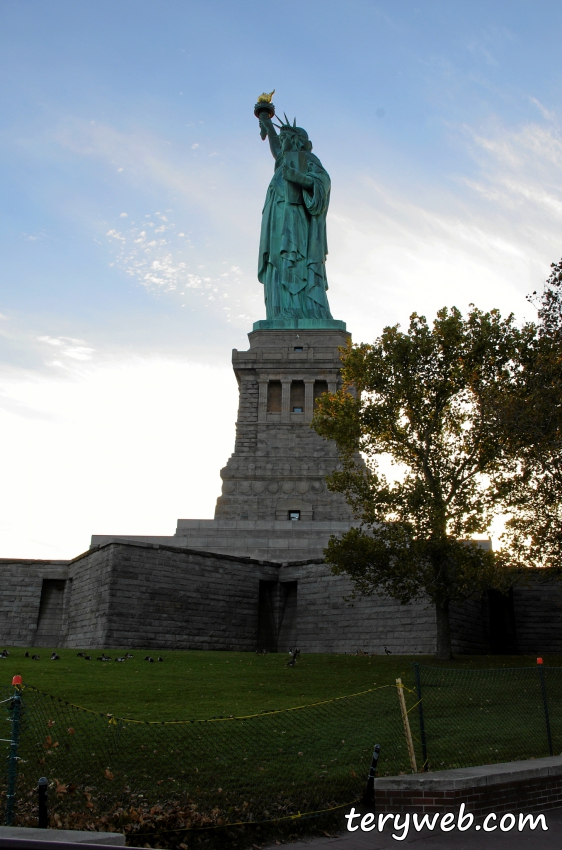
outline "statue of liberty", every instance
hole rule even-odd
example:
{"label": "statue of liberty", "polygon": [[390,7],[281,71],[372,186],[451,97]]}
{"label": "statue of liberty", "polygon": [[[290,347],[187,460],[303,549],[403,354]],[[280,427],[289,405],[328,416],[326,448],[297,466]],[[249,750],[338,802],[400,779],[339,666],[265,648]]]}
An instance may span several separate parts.
{"label": "statue of liberty", "polygon": [[259,252],[258,279],[264,286],[267,321],[317,320],[314,325],[319,326],[324,319],[329,325],[338,324],[332,320],[326,293],[328,287],[325,264],[327,254],[326,219],[330,196],[330,178],[320,161],[311,151],[312,145],[305,130],[296,126],[296,119],[291,126],[287,119],[276,128],[272,122],[274,110],[270,95],[262,95],[254,109],[259,119],[262,139],[267,136],[275,164],[274,175],[269,185],[263,210]]}

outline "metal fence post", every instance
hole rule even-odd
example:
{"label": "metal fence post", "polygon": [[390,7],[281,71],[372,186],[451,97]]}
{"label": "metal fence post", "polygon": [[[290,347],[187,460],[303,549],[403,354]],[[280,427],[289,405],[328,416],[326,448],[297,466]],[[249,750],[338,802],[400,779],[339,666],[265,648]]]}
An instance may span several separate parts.
{"label": "metal fence post", "polygon": [[418,710],[420,729],[420,734],[422,750],[423,766],[423,771],[428,771],[428,765],[427,746],[425,728],[423,706],[422,700],[421,677],[419,664],[416,662],[414,665],[416,688],[418,699]]}
{"label": "metal fence post", "polygon": [[22,680],[20,676],[15,676],[12,681],[14,689],[10,705],[10,718],[12,726],[11,732],[10,749],[8,759],[8,775],[6,801],[6,826],[12,826],[14,818],[15,798],[18,767],[18,750],[20,734],[21,710],[21,701],[20,688]]}
{"label": "metal fence post", "polygon": [[538,668],[544,712],[549,754],[551,757],[553,754],[553,748],[551,730],[550,721],[547,698],[546,688],[542,663],[542,658],[540,663],[538,664]]}
{"label": "metal fence post", "polygon": [[47,797],[48,781],[46,777],[41,777],[38,781],[38,828],[48,828],[48,799]]}
{"label": "metal fence post", "polygon": [[365,791],[363,798],[363,803],[367,804],[374,803],[375,796],[374,793],[374,781],[376,774],[378,760],[380,752],[380,745],[376,744],[374,748],[373,754]]}

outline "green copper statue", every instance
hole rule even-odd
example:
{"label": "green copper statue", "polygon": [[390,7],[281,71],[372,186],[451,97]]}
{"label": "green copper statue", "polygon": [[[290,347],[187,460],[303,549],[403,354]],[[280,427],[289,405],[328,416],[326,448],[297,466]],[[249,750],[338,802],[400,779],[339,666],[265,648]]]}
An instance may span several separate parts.
{"label": "green copper statue", "polygon": [[326,293],[328,287],[325,264],[327,254],[326,219],[330,196],[330,177],[317,157],[311,153],[312,145],[305,130],[296,126],[296,121],[291,125],[287,119],[276,128],[271,119],[275,113],[271,101],[273,93],[259,97],[254,112],[259,119],[262,139],[268,138],[275,165],[274,175],[269,185],[263,210],[259,254],[258,278],[264,286],[267,326],[331,326],[343,324],[332,320]]}

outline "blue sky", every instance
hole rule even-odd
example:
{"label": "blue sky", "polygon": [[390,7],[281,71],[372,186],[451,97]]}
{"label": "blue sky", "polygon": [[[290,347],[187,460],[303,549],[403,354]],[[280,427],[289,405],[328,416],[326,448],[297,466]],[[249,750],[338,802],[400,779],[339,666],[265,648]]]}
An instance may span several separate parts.
{"label": "blue sky", "polygon": [[557,2],[442,2],[401,0],[362,2],[252,2],[0,0],[0,63],[4,83],[0,107],[0,276],[0,414],[7,452],[0,530],[0,555],[27,557],[70,557],[87,547],[90,533],[172,533],[177,516],[212,516],[220,485],[218,472],[232,450],[237,388],[229,366],[231,348],[245,349],[252,322],[265,316],[261,286],[255,277],[261,208],[272,169],[270,153],[260,138],[252,107],[258,94],[276,88],[275,104],[308,130],[316,152],[333,178],[328,224],[330,301],[333,315],[346,321],[356,341],[371,341],[387,323],[404,322],[413,310],[432,316],[441,305],[492,307],[532,318],[525,294],[540,287],[550,263],[562,256],[562,70],[559,57],[562,5]]}

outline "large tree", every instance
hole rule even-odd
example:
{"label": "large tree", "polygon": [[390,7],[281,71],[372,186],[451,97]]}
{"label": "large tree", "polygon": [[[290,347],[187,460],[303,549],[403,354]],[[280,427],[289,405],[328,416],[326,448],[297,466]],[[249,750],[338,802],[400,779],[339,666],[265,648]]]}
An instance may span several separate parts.
{"label": "large tree", "polygon": [[562,572],[562,261],[551,266],[551,273],[541,294],[534,293],[529,299],[538,307],[538,322],[523,329],[519,357],[519,368],[511,375],[509,392],[502,393],[496,408],[496,430],[509,440],[515,460],[514,473],[511,479],[503,481],[503,498],[510,515],[503,540],[521,565],[546,568],[545,578],[555,572]]}
{"label": "large tree", "polygon": [[[327,480],[331,490],[344,493],[360,524],[339,538],[331,537],[325,555],[335,573],[348,573],[360,595],[384,592],[404,603],[423,596],[435,604],[437,631],[437,658],[451,658],[449,606],[479,590],[502,586],[502,571],[493,554],[472,541],[473,535],[486,533],[495,513],[501,510],[500,487],[511,449],[509,440],[494,430],[498,395],[510,382],[521,337],[511,316],[503,320],[498,311],[485,313],[473,308],[465,319],[457,309],[444,308],[430,326],[424,317],[413,313],[407,333],[388,326],[373,344],[352,345],[342,353],[344,389],[320,398],[312,425],[318,433],[337,442],[343,466]],[[380,467],[383,458],[395,465],[396,475],[384,475]]]}

